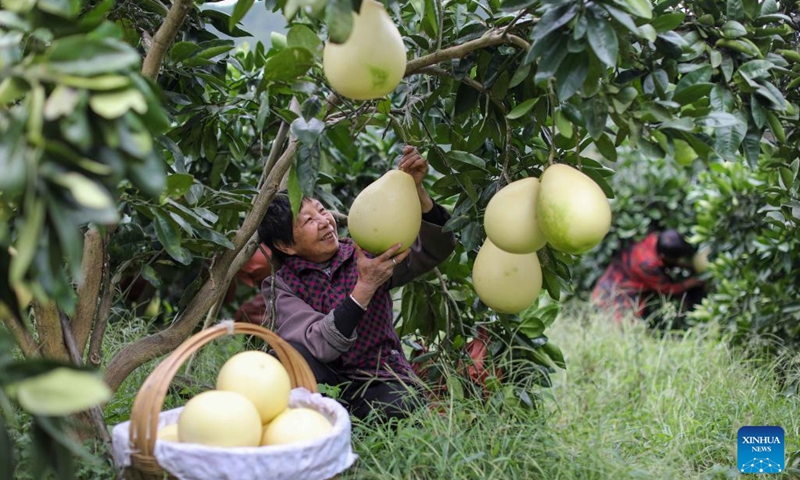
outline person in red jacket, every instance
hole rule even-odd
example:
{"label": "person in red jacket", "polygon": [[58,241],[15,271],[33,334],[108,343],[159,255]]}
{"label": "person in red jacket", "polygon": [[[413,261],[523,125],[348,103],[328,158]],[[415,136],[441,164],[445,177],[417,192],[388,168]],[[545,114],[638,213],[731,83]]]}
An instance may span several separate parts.
{"label": "person in red jacket", "polygon": [[615,320],[619,325],[630,312],[638,318],[644,318],[648,301],[659,296],[679,298],[685,294],[689,297],[687,302],[691,306],[701,298],[704,290],[704,281],[694,276],[681,280],[674,280],[668,273],[668,269],[678,267],[691,268],[692,258],[696,251],[675,229],[651,233],[642,240],[627,247],[614,259],[597,282],[592,293],[592,299],[595,304],[612,312]]}

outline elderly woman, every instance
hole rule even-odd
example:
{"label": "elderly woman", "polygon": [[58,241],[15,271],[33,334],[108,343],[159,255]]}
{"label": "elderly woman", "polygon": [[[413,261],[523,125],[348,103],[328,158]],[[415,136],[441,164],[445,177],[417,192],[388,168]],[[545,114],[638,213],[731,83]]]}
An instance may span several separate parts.
{"label": "elderly woman", "polygon": [[405,146],[398,168],[414,177],[423,215],[419,236],[411,248],[399,253],[400,243],[377,256],[367,254],[349,238],[339,238],[334,216],[317,199],[305,198],[294,222],[288,199],[284,193],[276,196],[259,228],[259,236],[281,266],[272,276],[265,279],[262,288],[267,304],[274,300],[276,333],[295,347],[307,360],[319,383],[343,387],[338,398],[355,417],[364,418],[374,409],[382,419],[405,417],[419,404],[410,364],[403,351],[393,324],[391,289],[405,284],[444,261],[455,248],[454,235],[441,231],[449,216],[445,209],[433,202],[422,183],[428,171],[427,161],[412,147]]}

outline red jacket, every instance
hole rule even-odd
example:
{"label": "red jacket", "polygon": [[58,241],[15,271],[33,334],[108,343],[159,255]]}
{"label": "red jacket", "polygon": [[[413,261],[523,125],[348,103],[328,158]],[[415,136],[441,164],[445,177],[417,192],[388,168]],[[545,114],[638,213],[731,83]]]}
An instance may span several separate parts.
{"label": "red jacket", "polygon": [[620,256],[613,260],[596,284],[592,293],[592,300],[600,306],[613,311],[615,319],[619,321],[628,312],[632,311],[639,317],[643,316],[645,306],[649,295],[658,294],[673,296],[681,294],[696,284],[694,279],[675,282],[666,274],[666,267],[656,249],[658,233],[651,233],[641,241],[624,250]]}

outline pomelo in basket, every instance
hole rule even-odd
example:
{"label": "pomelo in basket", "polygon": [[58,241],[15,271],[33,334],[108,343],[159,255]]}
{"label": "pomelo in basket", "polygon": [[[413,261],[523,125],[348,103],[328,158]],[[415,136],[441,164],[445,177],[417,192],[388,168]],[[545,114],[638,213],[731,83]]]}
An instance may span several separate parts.
{"label": "pomelo in basket", "polygon": [[237,392],[251,401],[258,411],[262,425],[267,423],[287,408],[291,389],[291,380],[284,366],[274,357],[262,351],[252,350],[236,354],[227,360],[218,373],[216,385],[217,390]]}
{"label": "pomelo in basket", "polygon": [[410,247],[418,236],[421,225],[421,208],[415,181],[411,175],[399,170],[390,170],[361,191],[350,208],[348,216],[348,225],[350,236],[363,249],[378,256],[396,243],[402,243],[401,252]]}
{"label": "pomelo in basket", "polygon": [[551,247],[562,252],[578,255],[587,252],[601,242],[610,229],[611,221],[611,209],[607,197],[600,187],[589,177],[575,168],[562,164],[554,164],[545,169],[540,179],[541,183],[537,208],[538,219],[540,227]]}
{"label": "pomelo in basket", "polygon": [[359,14],[353,13],[353,25],[349,38],[343,43],[339,44],[328,41],[323,50],[323,71],[331,87],[341,95],[356,100],[366,100],[382,97],[393,91],[404,77],[406,66],[406,50],[401,34],[381,3],[374,0],[362,0]]}
{"label": "pomelo in basket", "polygon": [[178,424],[178,438],[181,443],[195,443],[209,446],[224,447],[250,447],[259,445],[261,437],[261,423],[259,413],[251,401],[239,393],[229,391],[211,390],[199,394],[193,397],[188,401],[179,415]]}
{"label": "pomelo in basket", "polygon": [[472,279],[475,290],[482,302],[499,313],[517,314],[531,305],[538,296],[542,286],[542,271],[536,252],[524,254],[513,254],[500,249],[487,238],[478,253],[473,265]]}
{"label": "pomelo in basket", "polygon": [[539,179],[534,177],[528,177],[510,183],[495,193],[487,205],[484,218],[484,226],[487,235],[497,247],[507,252],[520,254],[533,252],[539,250],[546,244],[546,240],[539,226],[536,209],[540,185]]}
{"label": "pomelo in basket", "polygon": [[158,430],[157,435],[157,439],[166,441],[179,442],[178,428],[178,424],[174,423],[163,427]]}
{"label": "pomelo in basket", "polygon": [[309,408],[289,408],[264,427],[261,445],[279,445],[311,441],[329,434],[332,430],[333,426],[327,418],[317,411]]}

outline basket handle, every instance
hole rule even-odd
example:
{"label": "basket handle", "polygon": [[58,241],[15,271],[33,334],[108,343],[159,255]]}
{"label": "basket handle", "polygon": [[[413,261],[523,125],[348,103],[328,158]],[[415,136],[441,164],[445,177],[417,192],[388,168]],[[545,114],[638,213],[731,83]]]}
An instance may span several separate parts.
{"label": "basket handle", "polygon": [[304,358],[289,344],[271,331],[261,326],[249,323],[227,321],[208,328],[190,337],[185,341],[153,370],[141,387],[133,403],[130,421],[130,442],[137,457],[153,457],[159,417],[170,383],[181,366],[200,348],[216,338],[230,334],[250,334],[262,338],[276,351],[278,358],[289,374],[292,388],[303,387],[314,393],[318,392],[316,379]]}

